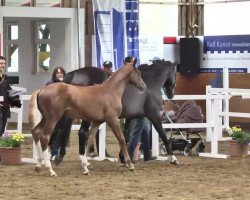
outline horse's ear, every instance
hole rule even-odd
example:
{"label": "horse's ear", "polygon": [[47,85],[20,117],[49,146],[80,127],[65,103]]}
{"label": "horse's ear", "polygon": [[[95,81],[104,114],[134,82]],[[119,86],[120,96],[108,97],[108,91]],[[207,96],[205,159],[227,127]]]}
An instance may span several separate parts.
{"label": "horse's ear", "polygon": [[133,61],[133,65],[135,68],[137,61],[137,57],[135,57]]}

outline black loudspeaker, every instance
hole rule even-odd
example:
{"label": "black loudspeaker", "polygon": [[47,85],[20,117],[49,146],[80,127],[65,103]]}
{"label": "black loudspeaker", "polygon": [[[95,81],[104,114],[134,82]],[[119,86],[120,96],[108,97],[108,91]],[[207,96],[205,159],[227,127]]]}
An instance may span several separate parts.
{"label": "black loudspeaker", "polygon": [[200,63],[200,46],[199,39],[197,38],[180,38],[180,61],[179,72],[188,75],[194,75],[198,73],[199,73]]}

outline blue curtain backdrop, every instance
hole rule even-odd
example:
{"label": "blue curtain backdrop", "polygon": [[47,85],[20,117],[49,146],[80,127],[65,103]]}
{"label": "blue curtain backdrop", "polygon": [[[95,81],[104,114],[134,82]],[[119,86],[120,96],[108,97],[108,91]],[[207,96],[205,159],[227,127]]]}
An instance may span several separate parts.
{"label": "blue curtain backdrop", "polygon": [[96,59],[97,67],[101,67],[103,62],[107,60],[112,62],[115,70],[116,70],[123,65],[123,61],[126,56],[130,56],[139,57],[139,50],[138,27],[138,0],[93,0],[94,18],[96,46]]}

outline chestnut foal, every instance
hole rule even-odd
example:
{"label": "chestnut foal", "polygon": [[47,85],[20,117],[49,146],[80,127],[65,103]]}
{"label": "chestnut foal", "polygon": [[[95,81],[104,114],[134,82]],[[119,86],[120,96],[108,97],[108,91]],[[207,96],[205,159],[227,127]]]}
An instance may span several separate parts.
{"label": "chestnut foal", "polygon": [[[88,146],[93,144],[95,135],[100,125],[104,122],[108,124],[117,138],[124,154],[128,168],[133,171],[134,167],[129,157],[124,137],[121,132],[118,118],[122,111],[122,107],[121,100],[126,84],[129,83],[144,92],[146,90],[146,86],[143,80],[142,80],[140,71],[132,64],[127,64],[114,73],[109,79],[102,84],[98,85],[84,87],[71,85],[63,83],[56,83],[47,86],[38,93],[37,98],[38,107],[42,115],[42,119],[31,131],[35,142],[38,158],[36,168],[37,173],[41,170],[42,160],[44,159],[45,166],[49,169],[51,176],[56,176],[56,174],[53,170],[49,157],[48,144],[51,134],[58,120],[64,115],[68,115],[80,119],[92,122],[89,132]],[[86,157],[87,152],[82,156],[80,156],[84,174],[89,174],[89,171],[87,167],[89,164]]]}

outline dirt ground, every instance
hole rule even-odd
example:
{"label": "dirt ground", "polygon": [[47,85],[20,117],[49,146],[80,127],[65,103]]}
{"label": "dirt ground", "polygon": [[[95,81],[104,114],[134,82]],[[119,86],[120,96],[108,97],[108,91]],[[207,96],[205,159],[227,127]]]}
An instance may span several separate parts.
{"label": "dirt ground", "polygon": [[[78,143],[77,134],[73,132],[67,154],[63,162],[58,166],[53,167],[58,177],[50,177],[50,174],[46,168],[40,174],[34,171],[35,164],[27,163],[23,163],[17,166],[7,166],[0,164],[0,200],[19,200],[23,199],[28,200],[34,199],[45,200],[55,199],[62,200],[82,200],[86,199],[91,200],[164,200],[173,199],[177,200],[216,199],[239,200],[250,200],[250,156],[242,158],[215,159],[199,157],[194,151],[192,155],[187,157],[175,152],[180,164],[177,168],[166,161],[151,161],[146,163],[141,160],[140,164],[136,165],[136,172],[129,172],[125,167],[121,167],[118,162],[112,162],[107,160],[101,161],[90,161],[93,166],[90,177],[82,175],[82,171],[78,157]],[[116,140],[110,131],[107,136],[107,148],[109,153],[117,157],[119,147]],[[22,150],[22,157],[32,157],[32,143],[31,138],[26,138]],[[219,146],[219,151],[228,154],[228,142],[221,142]],[[209,151],[209,142],[206,145],[206,151]]]}

